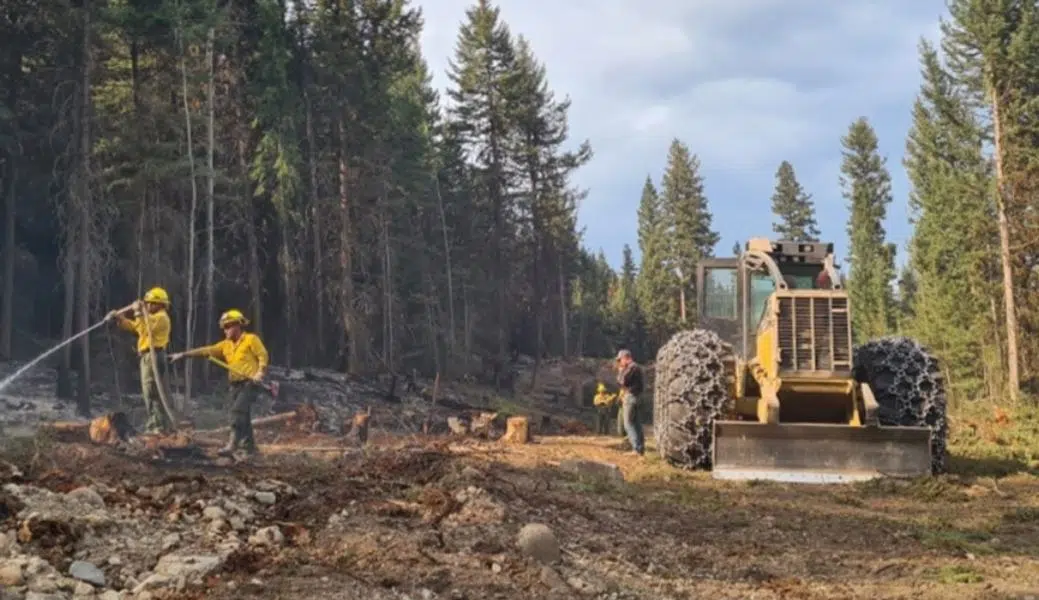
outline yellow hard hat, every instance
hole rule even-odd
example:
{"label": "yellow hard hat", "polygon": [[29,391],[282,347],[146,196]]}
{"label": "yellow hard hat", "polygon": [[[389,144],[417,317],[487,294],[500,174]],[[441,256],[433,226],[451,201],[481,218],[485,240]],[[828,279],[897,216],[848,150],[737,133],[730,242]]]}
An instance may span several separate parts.
{"label": "yellow hard hat", "polygon": [[230,309],[222,314],[219,320],[219,325],[222,327],[232,323],[238,323],[242,325],[248,325],[249,321],[242,312],[236,309]]}
{"label": "yellow hard hat", "polygon": [[170,302],[168,293],[162,288],[156,287],[149,290],[144,296],[144,301],[148,303],[155,303],[169,306]]}
{"label": "yellow hard hat", "polygon": [[606,387],[604,383],[599,383],[597,387],[597,392],[602,393],[606,391]]}

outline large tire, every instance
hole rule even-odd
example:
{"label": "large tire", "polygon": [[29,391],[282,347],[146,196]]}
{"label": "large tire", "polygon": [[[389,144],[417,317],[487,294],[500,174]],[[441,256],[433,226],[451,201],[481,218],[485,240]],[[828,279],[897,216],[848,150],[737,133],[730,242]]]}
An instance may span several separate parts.
{"label": "large tire", "polygon": [[855,349],[854,358],[857,380],[870,384],[878,404],[878,419],[881,426],[925,426],[932,430],[932,473],[944,473],[947,467],[946,441],[948,432],[947,413],[947,403],[943,379],[937,360],[915,340],[903,337],[887,337],[865,343]]}
{"label": "large tire", "polygon": [[725,362],[733,350],[712,331],[698,329],[676,333],[658,352],[655,365],[654,396],[654,431],[658,450],[662,458],[674,466],[691,469],[711,467],[714,420],[722,414],[729,402],[729,387],[726,381]]}

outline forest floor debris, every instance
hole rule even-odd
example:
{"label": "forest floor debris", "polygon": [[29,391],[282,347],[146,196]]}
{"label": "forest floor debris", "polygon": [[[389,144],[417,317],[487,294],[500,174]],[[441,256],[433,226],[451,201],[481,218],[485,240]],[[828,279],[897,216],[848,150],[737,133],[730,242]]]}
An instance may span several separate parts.
{"label": "forest floor debris", "polygon": [[[710,597],[721,599],[1025,598],[1039,593],[1039,418],[1025,409],[1010,412],[982,404],[956,411],[952,420],[953,474],[913,481],[888,480],[843,486],[804,486],[756,482],[724,482],[668,467],[650,451],[643,460],[623,453],[620,438],[536,433],[532,444],[505,444],[471,436],[472,420],[482,412],[437,406],[443,428],[426,435],[419,427],[431,414],[421,391],[401,392],[399,402],[380,401],[381,385],[304,379],[303,399],[317,399],[324,433],[288,427],[258,429],[261,456],[242,463],[212,457],[222,438],[195,431],[191,453],[66,442],[44,434],[0,442],[0,598],[105,599],[283,598],[287,597],[380,599],[589,598],[621,600]],[[373,405],[372,432],[365,447],[357,447],[332,426]],[[461,393],[451,401],[507,414],[521,410]],[[225,417],[202,396],[203,425],[217,427]],[[463,417],[467,435],[450,435],[446,417]]]}
{"label": "forest floor debris", "polygon": [[323,458],[269,453],[249,462],[223,466],[141,458],[104,446],[50,442],[46,448],[8,448],[0,490],[0,578],[9,596],[108,599],[280,597],[405,599],[550,598],[891,598],[1022,598],[1039,593],[1039,480],[1024,464],[1011,474],[997,464],[994,478],[975,463],[971,472],[917,481],[884,481],[844,486],[817,486],[713,481],[706,474],[675,471],[653,456],[641,459],[620,453],[617,437],[541,437],[527,445],[506,445],[482,440],[380,436],[365,449]]}

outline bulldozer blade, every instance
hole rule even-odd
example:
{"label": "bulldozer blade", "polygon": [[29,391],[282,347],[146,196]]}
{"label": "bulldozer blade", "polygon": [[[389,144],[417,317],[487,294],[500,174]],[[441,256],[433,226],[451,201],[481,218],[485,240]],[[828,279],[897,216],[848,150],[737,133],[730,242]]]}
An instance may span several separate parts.
{"label": "bulldozer blade", "polygon": [[838,483],[867,480],[882,477],[916,477],[931,474],[930,431],[927,427],[865,427],[830,424],[770,424],[736,421],[716,421],[714,425],[713,477],[718,479],[741,480],[766,480],[801,483]]}

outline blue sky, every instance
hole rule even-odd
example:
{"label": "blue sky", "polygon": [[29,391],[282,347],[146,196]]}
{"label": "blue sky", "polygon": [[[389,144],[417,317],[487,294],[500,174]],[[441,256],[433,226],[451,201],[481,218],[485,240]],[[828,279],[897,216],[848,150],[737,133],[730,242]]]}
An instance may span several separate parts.
{"label": "blue sky", "polygon": [[[619,266],[624,243],[630,244],[638,257],[635,214],[646,174],[659,185],[670,141],[677,136],[700,157],[715,228],[723,237],[715,252],[728,255],[735,240],[771,233],[770,198],[778,163],[789,159],[805,189],[813,195],[823,237],[837,244],[838,259],[845,257],[847,209],[839,187],[840,139],[854,119],[865,115],[875,127],[894,182],[894,196],[886,224],[889,240],[898,244],[900,264],[910,230],[906,200],[908,191],[902,159],[912,104],[919,85],[917,45],[921,36],[936,40],[939,20],[945,13],[945,0],[865,0],[841,2],[810,0],[498,0],[502,15],[514,33],[526,36],[547,68],[552,89],[572,100],[570,116],[572,138],[589,140],[596,155],[574,180],[589,193],[579,212],[586,247],[604,250],[612,265]],[[422,43],[438,89],[447,86],[446,69],[469,0],[421,0],[426,26]]]}

